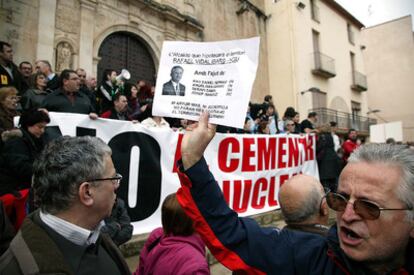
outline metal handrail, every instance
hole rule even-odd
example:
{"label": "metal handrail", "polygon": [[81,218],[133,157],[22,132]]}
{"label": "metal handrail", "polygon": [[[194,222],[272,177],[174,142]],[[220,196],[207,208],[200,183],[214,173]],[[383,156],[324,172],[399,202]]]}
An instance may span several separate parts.
{"label": "metal handrail", "polygon": [[318,115],[318,122],[315,124],[318,126],[326,124],[332,121],[336,122],[339,129],[346,130],[352,128],[358,131],[369,132],[369,126],[377,123],[376,119],[374,119],[349,113],[327,108],[315,108],[309,111],[315,111]]}

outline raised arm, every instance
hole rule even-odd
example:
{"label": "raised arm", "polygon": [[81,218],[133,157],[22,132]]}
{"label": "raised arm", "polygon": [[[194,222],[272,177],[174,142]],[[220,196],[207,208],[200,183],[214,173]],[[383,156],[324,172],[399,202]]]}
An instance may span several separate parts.
{"label": "raised arm", "polygon": [[268,228],[261,228],[254,220],[247,218],[239,218],[236,212],[229,208],[220,188],[209,170],[203,155],[206,148],[215,135],[215,126],[208,123],[208,113],[202,113],[199,122],[186,131],[181,145],[182,161],[179,168],[179,177],[182,186],[177,193],[178,200],[185,211],[193,220],[195,229],[201,236],[215,257],[224,265],[233,271],[242,271],[248,274],[262,274],[266,273],[273,274],[277,269],[290,274],[294,273],[290,264],[285,263],[280,254],[289,254],[290,247],[286,246],[286,239],[279,230]]}
{"label": "raised arm", "polygon": [[208,123],[209,114],[207,112],[203,112],[200,117],[199,122],[191,125],[188,127],[182,141],[181,148],[182,160],[184,169],[186,170],[191,167],[200,160],[203,156],[205,150],[208,145],[215,135],[216,130],[216,126],[212,124]]}

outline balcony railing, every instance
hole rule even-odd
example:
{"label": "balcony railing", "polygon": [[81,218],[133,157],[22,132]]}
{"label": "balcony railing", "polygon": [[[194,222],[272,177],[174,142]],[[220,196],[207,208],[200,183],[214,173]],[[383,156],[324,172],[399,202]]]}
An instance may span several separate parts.
{"label": "balcony railing", "polygon": [[314,65],[314,69],[313,67],[312,72],[313,74],[321,76],[325,78],[331,78],[336,76],[335,67],[335,60],[332,58],[319,52],[315,52],[314,54],[313,52]]}
{"label": "balcony railing", "polygon": [[369,135],[369,126],[377,123],[376,119],[373,119],[356,115],[349,113],[338,111],[332,109],[324,108],[316,108],[311,110],[318,114],[318,119],[317,126],[329,123],[329,122],[334,121],[336,122],[338,127],[339,131],[346,132],[351,128],[355,129],[362,134]]}
{"label": "balcony railing", "polygon": [[353,84],[352,82],[351,89],[361,92],[363,91],[367,91],[367,79],[365,75],[357,71],[353,71],[352,74]]}

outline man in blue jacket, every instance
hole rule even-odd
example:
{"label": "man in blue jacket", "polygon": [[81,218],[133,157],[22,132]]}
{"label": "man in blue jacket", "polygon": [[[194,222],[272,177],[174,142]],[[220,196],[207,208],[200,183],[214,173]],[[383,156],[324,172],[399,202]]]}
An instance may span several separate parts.
{"label": "man in blue jacket", "polygon": [[204,150],[215,135],[215,126],[208,123],[208,113],[203,113],[198,124],[191,127],[184,136],[181,149],[182,157],[179,174],[182,187],[178,193],[178,199],[188,215],[194,220],[195,227],[217,259],[231,270],[251,274],[414,274],[414,248],[413,244],[414,230],[414,152],[406,146],[379,144],[365,145],[353,154],[341,175],[337,193],[330,192],[325,196],[329,207],[337,212],[336,224],[331,227],[327,237],[309,233],[260,227],[254,220],[247,218],[239,218],[237,214],[229,208],[203,157]]}

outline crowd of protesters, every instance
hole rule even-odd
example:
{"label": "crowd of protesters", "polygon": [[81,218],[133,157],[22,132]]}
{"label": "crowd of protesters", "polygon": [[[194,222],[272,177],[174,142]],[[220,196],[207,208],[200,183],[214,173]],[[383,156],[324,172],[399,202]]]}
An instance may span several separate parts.
{"label": "crowd of protesters", "polygon": [[[33,251],[47,249],[48,238],[35,227],[40,225],[56,244],[67,249],[64,253],[56,258],[58,262],[71,257],[72,252],[86,253],[59,269],[47,268],[42,271],[53,272],[79,271],[86,274],[91,270],[88,264],[99,265],[95,271],[104,274],[124,274],[127,268],[116,248],[103,239],[102,243],[89,239],[99,232],[109,235],[114,243],[118,246],[128,241],[132,235],[132,226],[123,200],[119,198],[111,201],[122,177],[114,172],[112,161],[106,160],[111,153],[108,147],[95,138],[64,138],[47,144],[43,137],[46,126],[50,121],[48,112],[63,112],[85,114],[94,119],[102,118],[129,121],[151,127],[161,127],[183,130],[194,122],[182,119],[152,116],[152,105],[155,87],[143,80],[132,84],[112,69],[104,70],[100,84],[81,67],[75,70],[65,69],[58,74],[54,72],[49,61],[40,59],[33,64],[25,60],[17,66],[13,62],[13,50],[10,44],[0,41],[0,198],[0,208],[1,214],[0,227],[2,238],[0,253],[8,252],[4,270],[14,272],[18,266],[36,272],[37,265],[21,265],[17,254],[10,254],[7,244],[22,225],[26,213],[32,213],[21,232],[30,237],[30,230],[36,230],[36,237],[46,241],[41,244],[25,240]],[[318,114],[310,111],[301,122],[299,112],[288,106],[281,117],[277,111],[271,95],[267,95],[262,103],[249,103],[243,129],[219,126],[216,132],[254,134],[316,134],[316,154],[321,185],[314,179],[308,176],[298,176],[280,190],[279,198],[287,224],[286,229],[313,232],[327,237],[328,206],[337,211],[341,211],[337,200],[348,199],[337,193],[340,173],[349,160],[353,161],[351,154],[361,146],[356,129],[350,129],[343,140],[337,134],[337,124],[333,121],[328,124],[317,127]],[[177,274],[186,273],[209,274],[203,241],[195,232],[193,222],[182,210],[175,194],[167,197],[162,206],[162,227],[152,232],[144,248],[136,274]],[[93,159],[92,153],[102,157],[96,160],[105,170],[92,170],[98,174],[90,182],[109,180],[115,185],[107,193],[110,203],[104,203],[92,184],[83,186],[76,195],[70,190],[58,184],[52,186],[58,175],[52,175],[55,168],[49,161],[57,161],[56,151],[62,151],[61,165],[75,160],[82,164],[82,155]],[[67,239],[79,245],[67,232],[77,232],[81,231],[50,214],[74,220],[83,220],[87,214],[94,218],[87,238],[78,246],[73,246]],[[65,180],[68,186],[79,184],[71,181],[81,175],[76,171]],[[31,187],[33,173],[38,173],[39,180],[33,180],[33,187],[39,192],[35,195]],[[71,148],[78,151],[80,156],[70,156]],[[44,159],[44,164],[33,164],[36,158]],[[44,264],[53,265],[50,261],[43,259],[35,259]],[[72,194],[64,199],[65,194],[58,194],[62,189]],[[61,178],[75,171],[65,172],[63,165]],[[17,128],[13,120],[15,116],[20,116]],[[181,205],[185,200],[182,192],[179,198]],[[86,176],[90,171],[79,169]],[[47,198],[54,193],[58,199]],[[42,186],[43,177],[48,186]],[[97,255],[99,249],[107,252]],[[310,188],[300,189],[303,184]],[[325,198],[324,193],[333,194]],[[192,175],[197,182],[198,176]],[[208,173],[202,168],[202,174]],[[99,212],[98,216],[93,216],[95,212]],[[59,225],[65,232],[59,231]],[[348,234],[357,234],[350,230]],[[54,247],[51,251],[60,251]],[[396,141],[386,140],[392,144]],[[304,220],[310,221],[303,225]]]}

